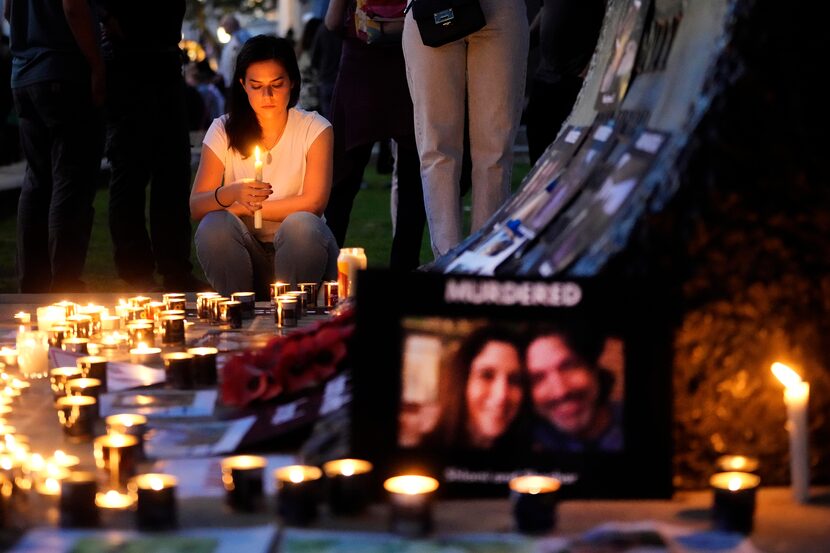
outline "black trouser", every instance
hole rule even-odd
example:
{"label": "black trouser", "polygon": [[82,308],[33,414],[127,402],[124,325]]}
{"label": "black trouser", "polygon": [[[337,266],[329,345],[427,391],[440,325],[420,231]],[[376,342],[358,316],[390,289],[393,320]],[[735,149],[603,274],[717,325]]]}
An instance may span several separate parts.
{"label": "black trouser", "polygon": [[[146,59],[138,68],[135,63],[122,60],[108,63],[108,138],[107,155],[113,168],[110,186],[109,222],[114,248],[114,258],[118,275],[129,282],[152,278],[154,267],[165,277],[187,275],[191,272],[190,255],[191,232],[189,206],[190,182],[190,148],[187,124],[184,85],[177,55],[149,63]],[[149,235],[145,219],[146,189],[150,183]]]}
{"label": "black trouser", "polygon": [[575,77],[561,79],[558,83],[553,84],[537,79],[533,80],[525,117],[530,161],[533,166],[556,137],[563,123],[570,113],[582,85],[582,79]]}
{"label": "black trouser", "polygon": [[[420,264],[420,253],[426,218],[420,174],[420,164],[414,137],[396,139],[397,154],[398,204],[396,215],[396,231],[393,239],[390,257],[390,268],[394,270],[407,271],[417,268]],[[373,144],[369,143],[348,150],[345,154],[344,163],[337,166],[343,168],[341,174],[335,176],[329,201],[325,213],[326,221],[340,248],[344,243],[354,199],[360,188],[364,171],[370,160]]]}
{"label": "black trouser", "polygon": [[85,288],[81,280],[90,237],[94,212],[92,205],[101,158],[102,129],[97,109],[92,105],[89,84],[54,81],[16,88],[13,93],[20,124],[20,138],[27,165],[18,205],[17,242],[19,288],[22,293],[81,291]]}

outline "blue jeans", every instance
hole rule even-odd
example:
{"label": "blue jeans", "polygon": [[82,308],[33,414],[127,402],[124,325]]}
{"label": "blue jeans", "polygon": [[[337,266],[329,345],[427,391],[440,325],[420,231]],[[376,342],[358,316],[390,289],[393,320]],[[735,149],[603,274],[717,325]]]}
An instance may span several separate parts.
{"label": "blue jeans", "polygon": [[20,124],[20,138],[27,165],[18,205],[17,236],[19,291],[25,293],[84,291],[85,287],[81,279],[91,233],[94,211],[92,206],[100,167],[103,134],[99,111],[93,107],[88,84],[54,81],[30,85],[12,90]]}
{"label": "blue jeans", "polygon": [[275,281],[290,282],[293,288],[300,282],[318,282],[336,279],[339,250],[332,233],[321,218],[309,212],[297,212],[290,215],[282,222],[271,244],[258,241],[239,217],[227,211],[221,210],[208,213],[199,224],[195,237],[195,245],[198,258],[212,287],[226,297],[236,291],[254,291],[260,300],[269,299],[269,284]]}
{"label": "blue jeans", "polygon": [[419,154],[426,212],[433,252],[437,258],[446,253],[463,238],[459,187],[462,165],[466,97],[468,104],[470,152],[472,161],[472,232],[481,227],[509,196],[513,157],[513,145],[519,124],[523,100],[528,49],[528,29],[525,2],[518,0],[480,0],[487,22],[484,28],[464,38],[437,48],[425,46],[411,12],[406,17],[403,35],[403,44],[409,87],[413,103],[416,140]]}

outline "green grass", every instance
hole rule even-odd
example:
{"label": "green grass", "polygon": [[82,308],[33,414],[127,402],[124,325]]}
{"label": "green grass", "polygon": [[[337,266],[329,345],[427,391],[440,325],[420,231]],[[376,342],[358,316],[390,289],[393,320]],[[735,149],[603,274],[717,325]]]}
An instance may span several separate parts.
{"label": "green grass", "polygon": [[[378,175],[371,163],[364,176],[368,187],[360,191],[356,198],[346,239],[346,246],[364,246],[370,267],[383,267],[388,266],[392,237],[392,230],[390,214],[390,202],[389,175]],[[95,196],[95,215],[91,239],[83,278],[92,292],[123,291],[127,289],[126,283],[117,277],[112,257],[112,246],[109,234],[107,218],[108,191],[102,188]],[[0,293],[13,293],[18,290],[15,276],[16,234],[16,216],[12,214],[0,218]],[[514,190],[529,170],[528,163],[518,163],[514,166],[513,181]],[[428,231],[425,231],[421,252],[421,263],[430,262],[433,258],[429,244]],[[194,266],[194,274],[200,278],[205,278],[193,252],[190,258]],[[469,206],[469,193],[465,199],[465,206]],[[468,209],[465,215],[468,220]]]}

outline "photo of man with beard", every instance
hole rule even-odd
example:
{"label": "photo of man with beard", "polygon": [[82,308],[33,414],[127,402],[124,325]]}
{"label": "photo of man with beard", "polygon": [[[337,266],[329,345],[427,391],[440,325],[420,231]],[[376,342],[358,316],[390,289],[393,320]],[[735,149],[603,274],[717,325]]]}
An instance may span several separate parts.
{"label": "photo of man with beard", "polygon": [[532,426],[532,449],[539,452],[565,452],[618,451],[623,448],[622,403],[611,399],[615,376],[611,371],[600,366],[599,360],[606,345],[606,338],[595,332],[579,332],[564,325],[548,325],[536,328],[525,354],[525,361],[528,373],[535,421]]}

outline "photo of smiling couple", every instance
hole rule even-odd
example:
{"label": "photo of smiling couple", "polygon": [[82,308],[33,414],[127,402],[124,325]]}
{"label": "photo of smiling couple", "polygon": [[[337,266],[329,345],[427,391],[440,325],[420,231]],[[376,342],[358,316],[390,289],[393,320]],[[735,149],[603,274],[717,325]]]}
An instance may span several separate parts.
{"label": "photo of smiling couple", "polygon": [[404,447],[480,450],[517,454],[524,452],[554,453],[615,452],[623,449],[623,415],[624,345],[620,339],[599,334],[595,328],[583,323],[549,322],[534,324],[498,325],[479,320],[459,320],[431,318],[405,321],[402,398],[399,416],[398,445]]}

